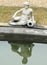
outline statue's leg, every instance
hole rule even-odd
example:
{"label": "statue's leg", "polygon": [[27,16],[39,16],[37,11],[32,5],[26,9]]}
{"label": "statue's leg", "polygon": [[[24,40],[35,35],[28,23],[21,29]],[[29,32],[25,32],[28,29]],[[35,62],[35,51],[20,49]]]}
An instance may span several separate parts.
{"label": "statue's leg", "polygon": [[15,25],[25,25],[26,24],[25,21],[20,20],[20,21],[15,23]]}
{"label": "statue's leg", "polygon": [[[26,25],[26,21],[21,19],[21,17],[16,17],[8,23],[11,25]],[[14,22],[14,20],[18,20],[18,22]]]}
{"label": "statue's leg", "polygon": [[25,21],[20,20],[19,22],[11,22],[10,20],[9,24],[12,25],[26,25]]}
{"label": "statue's leg", "polygon": [[14,17],[14,20],[20,20],[21,16],[16,16],[18,17]]}
{"label": "statue's leg", "polygon": [[[10,25],[16,25],[14,24],[20,20],[20,16],[16,17],[15,17],[10,21],[9,22]],[[14,21],[15,21],[15,22],[14,23]]]}

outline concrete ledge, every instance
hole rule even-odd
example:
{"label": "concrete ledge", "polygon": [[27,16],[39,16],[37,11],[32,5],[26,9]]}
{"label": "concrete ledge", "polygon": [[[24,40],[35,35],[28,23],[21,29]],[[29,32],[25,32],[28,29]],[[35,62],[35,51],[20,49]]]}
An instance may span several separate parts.
{"label": "concrete ledge", "polygon": [[18,41],[16,40],[21,41],[29,41],[42,43],[47,43],[47,29],[37,28],[29,28],[19,27],[7,26],[0,26],[0,40],[4,41],[2,40],[6,41],[4,40],[8,41],[12,41],[10,40],[14,41]]}

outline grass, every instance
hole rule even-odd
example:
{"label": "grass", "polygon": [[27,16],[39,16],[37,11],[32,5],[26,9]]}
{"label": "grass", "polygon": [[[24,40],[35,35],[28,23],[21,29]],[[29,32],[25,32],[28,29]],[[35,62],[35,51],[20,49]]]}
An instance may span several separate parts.
{"label": "grass", "polygon": [[[18,7],[12,7],[4,6],[0,6],[0,22],[7,23],[10,21],[13,15],[16,10],[21,9]],[[47,25],[47,8],[38,8],[32,7],[34,11],[35,21],[36,19],[37,24],[41,24],[42,26],[42,24]],[[20,15],[19,13],[18,15]]]}

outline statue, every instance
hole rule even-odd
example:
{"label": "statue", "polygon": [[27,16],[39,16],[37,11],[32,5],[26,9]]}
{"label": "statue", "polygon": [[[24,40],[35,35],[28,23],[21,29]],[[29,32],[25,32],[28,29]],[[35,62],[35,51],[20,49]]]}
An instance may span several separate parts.
{"label": "statue", "polygon": [[[10,21],[9,24],[12,25],[26,25],[30,27],[33,27],[36,23],[35,19],[34,21],[34,16],[33,11],[30,7],[29,9],[29,3],[28,2],[24,2],[24,8],[20,9],[21,10],[16,11],[12,18],[13,20],[14,21]],[[16,16],[19,12],[20,13],[21,11],[22,15],[20,17]],[[16,22],[14,22],[15,19]]]}
{"label": "statue", "polygon": [[11,46],[12,51],[17,53],[21,56],[23,57],[22,62],[24,64],[26,64],[28,62],[28,58],[31,57],[32,53],[32,49],[34,45],[31,41],[31,44],[29,43],[26,44],[24,41],[24,43],[20,42],[22,43],[18,42],[13,42],[9,41],[7,42],[12,45]]}

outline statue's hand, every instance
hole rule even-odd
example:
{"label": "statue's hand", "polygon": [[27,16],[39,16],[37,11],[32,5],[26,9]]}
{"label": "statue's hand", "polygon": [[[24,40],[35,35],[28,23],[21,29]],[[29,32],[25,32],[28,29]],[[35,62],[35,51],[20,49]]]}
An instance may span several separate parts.
{"label": "statue's hand", "polygon": [[34,21],[34,18],[29,19],[32,21]]}
{"label": "statue's hand", "polygon": [[33,21],[32,17],[31,19],[30,17],[30,21]]}
{"label": "statue's hand", "polygon": [[16,17],[14,16],[11,18],[14,19]]}
{"label": "statue's hand", "polygon": [[14,20],[16,16],[13,16],[12,19]]}

